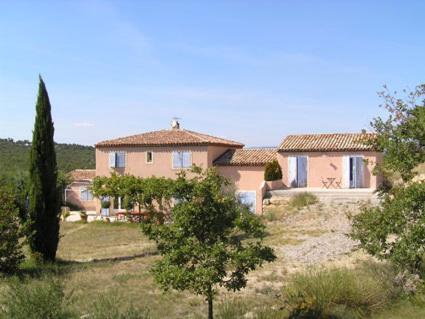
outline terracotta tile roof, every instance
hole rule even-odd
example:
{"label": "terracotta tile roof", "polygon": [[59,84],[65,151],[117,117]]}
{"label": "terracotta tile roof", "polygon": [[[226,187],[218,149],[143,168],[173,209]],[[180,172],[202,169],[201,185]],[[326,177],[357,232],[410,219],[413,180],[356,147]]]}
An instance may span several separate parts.
{"label": "terracotta tile roof", "polygon": [[69,173],[73,181],[86,180],[93,180],[96,174],[96,170],[94,169],[75,169]]}
{"label": "terracotta tile roof", "polygon": [[227,151],[214,161],[214,165],[221,166],[262,166],[269,162],[277,159],[277,153],[275,148],[248,148],[244,149],[229,150]]}
{"label": "terracotta tile roof", "polygon": [[183,129],[171,129],[167,130],[160,130],[116,139],[103,141],[96,144],[96,147],[113,146],[165,146],[174,145],[172,146],[181,145],[216,145],[238,147],[243,147],[243,144],[234,141],[208,135]]}
{"label": "terracotta tile roof", "polygon": [[279,146],[278,151],[282,152],[323,151],[371,151],[375,150],[374,146],[369,142],[373,141],[376,135],[372,133],[338,133],[334,134],[319,134],[297,135],[288,135]]}

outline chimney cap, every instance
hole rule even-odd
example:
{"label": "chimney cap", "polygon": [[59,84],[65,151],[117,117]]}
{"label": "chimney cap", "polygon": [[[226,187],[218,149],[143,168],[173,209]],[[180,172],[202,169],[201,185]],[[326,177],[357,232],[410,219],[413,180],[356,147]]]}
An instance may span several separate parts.
{"label": "chimney cap", "polygon": [[171,129],[180,129],[180,122],[179,124],[178,117],[177,119],[176,117],[172,119],[171,124]]}

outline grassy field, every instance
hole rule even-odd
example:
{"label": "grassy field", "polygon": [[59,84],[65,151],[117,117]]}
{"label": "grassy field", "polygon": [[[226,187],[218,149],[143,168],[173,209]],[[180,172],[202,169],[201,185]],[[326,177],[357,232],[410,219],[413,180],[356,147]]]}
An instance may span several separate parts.
{"label": "grassy field", "polygon": [[[155,245],[143,236],[137,224],[123,224],[91,223],[87,224],[66,222],[61,224],[61,237],[58,255],[60,262],[54,266],[39,268],[28,262],[22,267],[30,282],[48,278],[59,279],[63,284],[66,298],[69,302],[69,308],[81,316],[90,313],[100,299],[107,298],[114,307],[125,309],[133,305],[149,309],[152,318],[205,318],[206,305],[203,299],[188,292],[179,292],[171,291],[164,294],[155,284],[149,270],[153,263],[161,257],[156,254]],[[269,207],[273,216],[265,220],[268,232],[266,243],[274,247],[278,258],[274,263],[268,264],[250,274],[247,288],[237,293],[220,292],[216,301],[217,318],[288,318],[288,313],[283,292],[296,273],[304,269],[288,265],[300,264],[288,261],[283,252],[284,247],[295,248],[309,241],[332,233],[324,225],[332,224],[330,208],[340,213],[353,208],[344,206],[332,207],[323,207],[320,203],[309,208]],[[424,303],[402,299],[394,303],[394,308],[381,310],[373,314],[375,319],[419,318],[425,315]],[[335,260],[320,262],[324,267],[341,265],[353,267],[367,259],[363,253],[353,252],[339,257]],[[0,289],[3,289],[10,279],[0,279]],[[323,225],[317,222],[323,218]]]}

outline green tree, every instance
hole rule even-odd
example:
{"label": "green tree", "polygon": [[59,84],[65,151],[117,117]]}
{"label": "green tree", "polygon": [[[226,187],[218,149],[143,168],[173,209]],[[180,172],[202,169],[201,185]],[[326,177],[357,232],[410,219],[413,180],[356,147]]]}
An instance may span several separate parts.
{"label": "green tree", "polygon": [[214,168],[203,171],[196,166],[190,174],[195,176],[190,178],[182,171],[174,184],[174,193],[176,204],[172,210],[173,223],[161,224],[152,219],[142,225],[143,232],[151,239],[155,241],[163,258],[154,265],[152,271],[156,280],[163,289],[189,290],[205,297],[208,304],[208,318],[213,319],[213,299],[218,286],[235,291],[244,288],[247,282],[246,274],[264,263],[273,261],[275,257],[272,249],[262,244],[262,240],[265,234],[265,227],[256,216],[249,212],[248,208],[240,204],[226,179],[218,174]]}
{"label": "green tree", "polygon": [[379,93],[384,102],[382,107],[387,110],[387,118],[377,117],[371,124],[377,134],[375,142],[378,149],[384,152],[383,162],[377,167],[380,173],[382,173],[393,180],[399,178],[406,182],[412,179],[416,174],[415,170],[419,164],[425,162],[425,84],[416,87],[414,91],[407,93],[404,98],[398,96],[396,92],[393,94],[384,86],[385,90]]}
{"label": "green tree", "polygon": [[23,260],[24,256],[22,252],[22,246],[19,241],[21,236],[18,213],[20,208],[16,204],[16,198],[14,193],[2,186],[0,188],[0,272],[8,273],[12,273],[16,271],[21,261]]}
{"label": "green tree", "polygon": [[51,107],[47,91],[44,82],[40,76],[39,85],[39,89],[36,107],[36,113],[32,144],[30,155],[29,217],[28,226],[29,233],[28,236],[30,247],[33,253],[40,254],[43,259],[47,261],[54,261],[56,257],[56,253],[59,240],[59,223],[61,196],[57,183],[57,169],[56,156],[54,144],[54,128],[51,115]]}
{"label": "green tree", "polygon": [[420,85],[412,92],[407,94],[407,98],[403,99],[391,94],[386,90],[380,94],[384,101],[384,106],[388,113],[387,119],[377,118],[372,124],[377,134],[376,145],[384,154],[382,163],[377,166],[377,171],[385,176],[391,182],[386,184],[381,193],[381,206],[365,208],[362,213],[354,217],[352,237],[360,241],[362,247],[376,257],[392,261],[401,268],[421,275],[424,266],[425,248],[425,182],[415,179],[418,165],[425,162],[425,85]]}

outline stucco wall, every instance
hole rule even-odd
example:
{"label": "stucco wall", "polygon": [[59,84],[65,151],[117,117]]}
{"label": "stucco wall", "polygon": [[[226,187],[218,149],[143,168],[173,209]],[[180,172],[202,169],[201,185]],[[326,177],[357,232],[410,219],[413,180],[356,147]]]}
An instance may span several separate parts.
{"label": "stucco wall", "polygon": [[66,200],[67,202],[79,207],[83,210],[88,211],[96,211],[97,200],[95,198],[92,200],[86,201],[82,201],[80,198],[80,190],[83,186],[87,188],[91,186],[89,182],[75,182],[68,186],[68,187],[66,191]]}
{"label": "stucco wall", "polygon": [[[161,176],[169,178],[175,178],[179,169],[172,169],[172,151],[190,151],[192,154],[192,163],[207,168],[208,166],[208,161],[207,146],[192,146],[190,147],[134,147],[96,148],[96,176],[108,176],[112,170],[109,168],[109,151],[126,151],[126,163],[125,168],[118,168],[112,169],[120,173],[142,177]],[[146,151],[153,151],[153,163],[146,163]]]}
{"label": "stucco wall", "polygon": [[218,170],[220,174],[228,178],[233,181],[237,190],[242,191],[256,191],[256,214],[262,214],[262,204],[264,189],[263,191],[264,173],[264,167],[250,166],[217,166]]}
{"label": "stucco wall", "polygon": [[361,155],[367,162],[364,172],[364,187],[375,189],[381,181],[381,177],[374,176],[372,172],[377,162],[380,162],[383,154],[375,152],[310,152],[306,153],[278,153],[278,161],[282,168],[284,186],[289,188],[289,178],[288,174],[289,170],[288,165],[288,156],[308,156],[308,170],[307,187],[316,188],[323,188],[322,179],[331,178],[336,178],[336,180],[343,180],[344,176],[343,169],[343,157]]}

